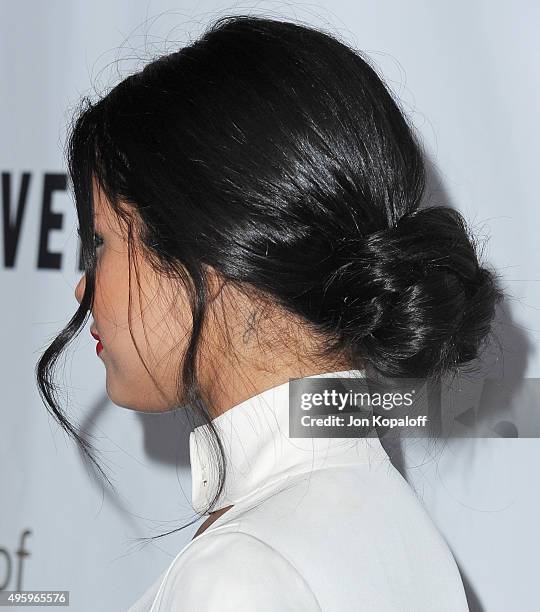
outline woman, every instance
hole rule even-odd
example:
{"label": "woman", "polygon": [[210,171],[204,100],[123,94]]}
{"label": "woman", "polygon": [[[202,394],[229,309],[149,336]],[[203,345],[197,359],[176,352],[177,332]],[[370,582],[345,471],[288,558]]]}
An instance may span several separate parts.
{"label": "woman", "polygon": [[355,51],[328,34],[297,24],[247,16],[219,18],[197,41],[175,53],[157,59],[120,83],[98,102],[85,104],[73,125],[68,146],[69,169],[74,188],[85,273],[75,290],[80,309],[38,363],[38,385],[48,407],[95,463],[89,443],[72,426],[54,399],[51,367],[92,311],[98,352],[105,365],[107,393],[115,404],[135,410],[161,412],[181,407],[204,420],[190,435],[193,507],[207,517],[193,539],[130,610],[263,611],[462,611],[468,609],[460,575],[450,550],[407,483],[394,468],[377,437],[292,439],[288,435],[288,382],[290,378],[363,377],[368,370],[384,377],[439,377],[476,358],[490,332],[496,304],[502,297],[492,273],[482,266],[460,213],[445,207],[420,207],[425,181],[422,153],[411,127],[374,69]]}

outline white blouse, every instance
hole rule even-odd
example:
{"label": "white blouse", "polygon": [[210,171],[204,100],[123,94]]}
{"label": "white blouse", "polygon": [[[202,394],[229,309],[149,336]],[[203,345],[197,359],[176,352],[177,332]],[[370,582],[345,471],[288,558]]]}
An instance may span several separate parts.
{"label": "white blouse", "polygon": [[[221,436],[228,459],[225,488],[215,509],[235,504],[180,551],[169,567],[127,612],[463,612],[469,610],[459,570],[445,540],[431,520],[419,498],[391,462],[378,437],[354,438],[289,438],[288,381],[254,396],[219,415],[213,422]],[[193,509],[204,510],[216,488],[217,475],[212,469],[212,451],[203,424],[190,434],[190,452]],[[316,375],[331,377],[365,376],[364,371],[353,370]]]}

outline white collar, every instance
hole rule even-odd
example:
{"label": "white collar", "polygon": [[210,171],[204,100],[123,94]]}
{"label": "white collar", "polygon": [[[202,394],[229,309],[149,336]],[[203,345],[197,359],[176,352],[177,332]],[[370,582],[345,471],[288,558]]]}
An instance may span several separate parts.
{"label": "white collar", "polygon": [[[214,509],[237,503],[262,489],[279,483],[294,475],[330,466],[364,463],[376,457],[389,458],[377,436],[364,438],[289,438],[289,381],[266,390],[236,405],[214,418],[212,422],[221,438],[226,456],[227,468],[224,488]],[[217,490],[218,476],[215,465],[218,449],[207,423],[195,428],[190,435],[190,457],[192,484],[192,506],[197,513],[205,510]],[[365,370],[349,370],[315,375],[306,377],[365,377]]]}

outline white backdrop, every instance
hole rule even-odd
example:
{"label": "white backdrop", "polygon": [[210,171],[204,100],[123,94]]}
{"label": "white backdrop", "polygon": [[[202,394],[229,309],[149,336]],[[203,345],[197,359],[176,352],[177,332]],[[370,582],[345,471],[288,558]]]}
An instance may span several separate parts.
{"label": "white backdrop", "polygon": [[[74,290],[77,280],[75,209],[66,188],[62,149],[70,110],[82,94],[103,91],[157,53],[195,38],[210,19],[225,13],[251,12],[272,17],[295,18],[334,29],[375,61],[421,132],[429,155],[430,187],[434,200],[460,209],[480,236],[490,235],[484,257],[502,273],[509,297],[500,312],[498,333],[504,349],[504,374],[516,380],[539,375],[538,341],[540,294],[537,187],[540,134],[537,119],[540,102],[537,67],[540,56],[538,3],[459,0],[453,2],[332,0],[331,5],[270,2],[231,4],[217,2],[67,1],[1,3],[0,12],[0,169],[2,173],[2,239],[0,321],[2,391],[1,464],[0,589],[70,590],[73,611],[126,610],[168,565],[180,548],[191,539],[199,523],[145,547],[134,546],[132,538],[159,534],[192,519],[187,439],[189,432],[178,415],[143,415],[112,405],[105,394],[103,365],[95,356],[95,342],[85,330],[64,363],[68,414],[92,433],[120,493],[119,498],[104,490],[42,405],[33,378],[38,355],[75,311]],[[406,472],[453,551],[466,584],[471,611],[497,612],[538,610],[537,559],[540,548],[538,466],[540,446],[537,438],[464,440],[445,445],[437,456],[425,456],[407,445],[401,461]],[[521,410],[533,415],[539,406],[532,396]],[[29,191],[20,200],[25,180]]]}

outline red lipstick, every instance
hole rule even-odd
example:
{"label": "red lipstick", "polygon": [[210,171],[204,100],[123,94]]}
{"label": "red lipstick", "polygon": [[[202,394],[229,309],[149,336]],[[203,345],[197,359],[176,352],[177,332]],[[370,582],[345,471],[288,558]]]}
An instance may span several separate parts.
{"label": "red lipstick", "polygon": [[91,335],[98,341],[96,347],[96,353],[99,357],[100,352],[103,350],[103,346],[100,339],[99,335],[92,330],[90,330]]}

